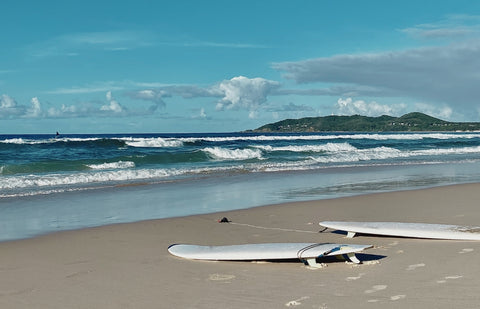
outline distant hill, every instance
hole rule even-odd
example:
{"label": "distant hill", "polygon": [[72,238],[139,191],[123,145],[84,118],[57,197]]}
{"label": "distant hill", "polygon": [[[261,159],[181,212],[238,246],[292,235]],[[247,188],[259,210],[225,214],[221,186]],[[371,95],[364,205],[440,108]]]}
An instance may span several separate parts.
{"label": "distant hill", "polygon": [[265,125],[253,130],[249,132],[316,132],[335,131],[339,132],[344,131],[367,132],[429,131],[467,131],[480,130],[480,122],[449,122],[418,112],[412,112],[399,117],[394,117],[385,115],[377,117],[370,117],[357,115],[349,116],[337,116],[311,117],[296,119],[288,119]]}

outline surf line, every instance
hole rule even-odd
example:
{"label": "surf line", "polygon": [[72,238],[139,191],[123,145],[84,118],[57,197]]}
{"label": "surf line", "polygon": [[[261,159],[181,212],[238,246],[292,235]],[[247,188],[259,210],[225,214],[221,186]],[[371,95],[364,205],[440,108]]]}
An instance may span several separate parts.
{"label": "surf line", "polygon": [[274,230],[288,232],[295,232],[308,233],[312,233],[316,234],[320,232],[302,230],[294,229],[292,229],[269,227],[258,226],[244,223],[240,223],[232,222],[230,220],[229,224],[233,224],[237,225],[250,227],[259,229],[270,230]]}

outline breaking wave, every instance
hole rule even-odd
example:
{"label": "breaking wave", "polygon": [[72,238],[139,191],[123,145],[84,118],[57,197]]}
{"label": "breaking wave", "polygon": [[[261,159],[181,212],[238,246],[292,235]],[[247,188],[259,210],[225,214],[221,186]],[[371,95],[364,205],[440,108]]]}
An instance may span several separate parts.
{"label": "breaking wave", "polygon": [[116,162],[99,164],[94,164],[86,165],[91,169],[96,170],[115,169],[122,169],[133,168],[135,167],[135,163],[130,161],[120,161]]}
{"label": "breaking wave", "polygon": [[384,165],[435,164],[443,162],[457,162],[480,161],[480,132],[461,133],[369,133],[267,134],[257,135],[249,133],[191,134],[98,135],[66,136],[59,138],[35,135],[0,136],[0,197],[6,194],[26,194],[30,192],[58,192],[77,188],[140,182],[151,182],[167,180],[188,179],[194,175],[213,175],[226,172],[230,174],[257,172],[309,170],[327,168]]}
{"label": "breaking wave", "polygon": [[213,158],[219,160],[239,160],[258,159],[262,159],[262,154],[261,150],[257,149],[229,149],[218,147],[207,147],[202,150]]}

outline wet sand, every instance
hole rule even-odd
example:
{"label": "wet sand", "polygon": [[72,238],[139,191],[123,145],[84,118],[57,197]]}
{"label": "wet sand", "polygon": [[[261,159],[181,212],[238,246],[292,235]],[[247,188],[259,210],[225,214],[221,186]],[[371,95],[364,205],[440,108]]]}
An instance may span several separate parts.
{"label": "wet sand", "polygon": [[[295,307],[300,308],[451,308],[455,307],[476,308],[480,302],[478,288],[480,284],[480,242],[414,239],[360,235],[352,239],[345,238],[345,234],[329,230],[323,231],[318,222],[327,220],[342,221],[395,221],[437,223],[480,226],[480,184],[467,184],[428,189],[376,194],[316,201],[290,203],[226,212],[114,225],[56,233],[29,239],[0,243],[0,308],[271,308]],[[365,262],[359,265],[328,259],[324,268],[313,269],[296,260],[277,262],[214,262],[186,260],[169,255],[167,247],[175,242],[208,245],[225,245],[264,242],[322,242],[368,244],[375,245],[358,257]],[[223,217],[230,219],[232,223],[217,223]]]}

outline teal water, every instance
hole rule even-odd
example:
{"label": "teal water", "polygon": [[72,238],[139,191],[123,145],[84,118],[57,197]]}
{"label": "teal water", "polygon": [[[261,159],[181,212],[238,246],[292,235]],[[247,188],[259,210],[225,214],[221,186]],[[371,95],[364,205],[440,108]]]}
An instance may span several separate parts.
{"label": "teal water", "polygon": [[291,201],[309,200],[480,181],[480,133],[352,134],[280,134],[262,135],[235,133],[221,134],[207,134],[81,135],[63,136],[59,138],[44,135],[0,136],[0,240],[24,238],[54,231],[80,228],[107,224],[230,210]]}

